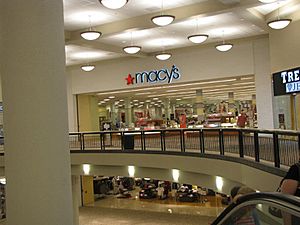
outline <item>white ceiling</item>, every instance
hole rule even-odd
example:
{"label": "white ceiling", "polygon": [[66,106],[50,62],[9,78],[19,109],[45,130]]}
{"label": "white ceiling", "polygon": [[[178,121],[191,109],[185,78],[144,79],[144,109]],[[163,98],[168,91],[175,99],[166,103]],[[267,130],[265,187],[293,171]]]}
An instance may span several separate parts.
{"label": "white ceiling", "polygon": [[[201,44],[218,43],[224,39],[234,43],[235,39],[244,38],[249,38],[268,33],[269,29],[266,22],[277,18],[279,12],[281,18],[300,18],[300,0],[278,0],[278,3],[263,4],[257,0],[164,0],[164,14],[171,14],[176,17],[173,23],[165,27],[158,27],[151,22],[151,17],[161,14],[162,0],[130,0],[123,8],[116,10],[108,9],[101,5],[98,0],[64,0],[64,9],[67,65],[77,65],[115,58],[124,57],[139,57],[152,56],[159,51],[194,46],[186,37],[200,32],[209,35],[207,41]],[[131,94],[142,102],[153,98],[153,91],[157,95],[162,95],[158,98],[183,99],[194,99],[196,89],[202,89],[201,84],[193,86],[193,91],[190,86],[158,87],[158,90],[128,90],[123,92],[119,90],[111,93],[101,93],[97,95],[100,101],[115,94],[115,101]],[[219,91],[209,85],[207,90],[204,89],[204,95],[206,99],[227,99],[228,91],[232,90],[232,86],[239,87],[234,90],[235,98],[251,100],[251,95],[255,94],[254,77],[245,84],[241,84],[241,80],[236,80],[224,85]],[[89,18],[90,18],[93,29],[102,32],[102,36],[97,41],[85,41],[80,36],[80,32],[87,30],[89,26]],[[129,44],[141,45],[142,51],[134,55],[129,55],[123,52],[122,48]],[[182,90],[176,93],[177,88]]]}
{"label": "white ceiling", "polygon": [[[266,22],[277,17],[277,9],[280,8],[280,13],[281,17],[288,17],[299,11],[300,5],[300,0],[279,0],[278,3],[263,4],[257,0],[164,0],[163,11],[166,14],[171,14],[176,17],[175,21],[171,24],[165,27],[157,27],[151,21],[151,17],[162,13],[162,0],[130,0],[123,8],[116,10],[108,9],[101,5],[98,0],[64,0],[64,14],[67,51],[66,50],[67,65],[78,65],[83,63],[122,57],[142,57],[146,55],[152,55],[157,52],[164,50],[169,50],[183,47],[194,46],[186,37],[200,32],[210,36],[204,44],[213,43],[218,43],[224,39],[231,41],[235,39],[255,36],[268,33]],[[96,30],[102,32],[103,36],[95,41],[89,41],[83,40],[80,36],[80,32],[89,29],[89,20],[91,20],[92,27]],[[122,51],[122,48],[129,44],[141,45],[142,51],[135,55],[128,55]]]}

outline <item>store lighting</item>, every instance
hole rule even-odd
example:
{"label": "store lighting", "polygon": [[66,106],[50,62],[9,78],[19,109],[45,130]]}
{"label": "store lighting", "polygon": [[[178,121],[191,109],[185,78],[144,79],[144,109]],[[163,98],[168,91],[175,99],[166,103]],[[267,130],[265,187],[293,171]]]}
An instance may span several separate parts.
{"label": "store lighting", "polygon": [[230,43],[226,43],[224,37],[224,29],[222,32],[222,39],[223,39],[221,44],[215,46],[215,47],[218,51],[225,52],[230,50],[233,46],[234,45]]}
{"label": "store lighting", "polygon": [[268,22],[268,26],[272,28],[273,29],[274,29],[278,30],[283,29],[288,26],[291,22],[293,20],[289,19],[278,19]]}
{"label": "store lighting", "polygon": [[174,182],[178,182],[179,180],[180,173],[178,169],[172,169],[172,174],[173,180]]}
{"label": "store lighting", "polygon": [[233,46],[233,44],[229,43],[228,43],[222,42],[224,43],[215,46],[215,47],[218,51],[225,52],[230,50]]}
{"label": "store lighting", "polygon": [[80,33],[81,37],[85,39],[86,40],[94,40],[98,39],[101,35],[102,34],[101,32],[89,30],[89,31],[82,32]]}
{"label": "store lighting", "polygon": [[166,26],[170,24],[174,21],[175,17],[176,16],[170,15],[164,15],[163,12],[164,9],[163,0],[161,0],[161,15],[152,17],[151,20],[153,23],[159,26]]}
{"label": "store lighting", "polygon": [[270,28],[277,30],[283,29],[289,25],[292,21],[291,19],[280,19],[279,11],[280,7],[279,5],[279,1],[277,1],[278,6],[277,11],[277,17],[276,19],[271,21],[267,23]]}
{"label": "store lighting", "polygon": [[116,96],[110,96],[107,98],[112,99],[116,98],[114,97]]}
{"label": "store lighting", "polygon": [[135,167],[133,166],[128,166],[128,171],[129,177],[134,177],[135,173]]}
{"label": "store lighting", "polygon": [[85,175],[89,175],[90,171],[90,165],[88,164],[83,164],[83,171]]}
{"label": "store lighting", "polygon": [[96,31],[92,30],[91,20],[91,16],[89,14],[89,27],[88,31],[81,32],[80,34],[83,39],[88,40],[95,40],[99,38],[102,34],[101,32]]}
{"label": "store lighting", "polygon": [[207,40],[208,36],[209,35],[201,34],[198,34],[194,35],[188,36],[188,40],[189,40],[193,43],[198,44],[202,43]]}
{"label": "store lighting", "polygon": [[159,26],[166,26],[170,24],[174,21],[175,17],[176,16],[170,15],[160,15],[158,16],[152,17],[151,19],[153,23]]}
{"label": "store lighting", "polygon": [[110,9],[117,9],[121,8],[127,4],[128,2],[128,0],[99,0],[102,5]]}
{"label": "store lighting", "polygon": [[260,2],[265,3],[272,3],[276,1],[277,0],[259,0]]}
{"label": "store lighting", "polygon": [[156,54],[155,57],[160,60],[165,61],[163,60],[168,60],[172,55],[169,53],[158,53],[160,54]]}
{"label": "store lighting", "polygon": [[223,178],[218,176],[216,178],[216,186],[218,191],[222,191],[222,190],[224,183]]}
{"label": "store lighting", "polygon": [[141,47],[139,46],[127,46],[123,48],[124,51],[129,54],[134,54],[138,53],[141,49]]}
{"label": "store lighting", "polygon": [[87,64],[83,65],[82,64],[81,69],[84,70],[82,71],[89,72],[95,69],[95,65]]}

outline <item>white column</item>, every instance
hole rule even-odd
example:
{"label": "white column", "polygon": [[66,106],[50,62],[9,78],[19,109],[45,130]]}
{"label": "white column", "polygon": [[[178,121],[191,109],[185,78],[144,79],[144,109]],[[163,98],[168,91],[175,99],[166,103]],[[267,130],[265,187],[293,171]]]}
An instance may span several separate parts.
{"label": "white column", "polygon": [[1,45],[0,60],[3,89],[5,144],[5,173],[7,180],[7,225],[73,225],[70,162],[70,155],[68,141],[67,97],[66,86],[64,39],[63,0],[30,0],[24,1],[10,0],[8,1],[0,1]]}
{"label": "white column", "polygon": [[163,104],[164,107],[165,119],[170,119],[170,99],[166,98],[164,101],[164,106]]}
{"label": "white column", "polygon": [[256,94],[257,114],[258,128],[263,129],[274,129],[273,112],[273,104],[272,106],[273,99],[272,82],[271,78],[270,61],[269,48],[269,44],[267,39],[259,39],[253,41],[254,63],[255,82]]}
{"label": "white column", "polygon": [[235,110],[234,97],[234,92],[228,92],[228,112],[230,112],[234,115],[235,114]]}
{"label": "white column", "polygon": [[79,208],[81,201],[81,193],[80,180],[80,176],[78,175],[72,175],[72,189],[73,207],[73,225],[79,225]]}
{"label": "white column", "polygon": [[203,93],[202,89],[198,89],[200,90],[196,90],[196,110],[198,117],[198,121],[200,121],[204,120],[205,115],[204,114],[204,108]]}
{"label": "white column", "polygon": [[132,108],[130,98],[126,98],[124,104],[125,102],[124,106],[125,104],[125,122],[127,126],[130,126],[132,123]]}

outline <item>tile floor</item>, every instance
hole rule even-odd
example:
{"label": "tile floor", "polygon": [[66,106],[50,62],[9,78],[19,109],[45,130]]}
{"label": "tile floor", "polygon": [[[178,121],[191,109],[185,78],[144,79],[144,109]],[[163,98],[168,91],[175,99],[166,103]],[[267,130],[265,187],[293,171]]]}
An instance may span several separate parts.
{"label": "tile floor", "polygon": [[220,199],[211,197],[207,203],[179,203],[171,198],[164,200],[141,200],[137,198],[138,191],[132,193],[132,198],[124,199],[119,199],[112,195],[106,197],[98,200],[93,204],[80,208],[80,225],[153,225],[168,225],[207,225],[211,223],[224,208],[219,201]]}

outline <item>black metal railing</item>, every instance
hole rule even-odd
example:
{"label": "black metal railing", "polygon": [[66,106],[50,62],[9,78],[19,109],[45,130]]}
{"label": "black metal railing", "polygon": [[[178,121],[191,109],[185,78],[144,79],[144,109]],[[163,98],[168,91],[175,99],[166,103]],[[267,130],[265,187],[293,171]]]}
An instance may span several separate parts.
{"label": "black metal railing", "polygon": [[167,129],[159,130],[119,131],[83,132],[69,134],[70,140],[70,150],[123,150],[146,151],[181,152],[205,154],[215,154],[223,156],[230,156],[248,159],[257,162],[272,162],[275,167],[280,168],[281,165],[289,166],[299,160],[300,144],[300,132],[295,131],[275,130],[245,129],[223,128],[216,129],[209,128],[205,129]]}

